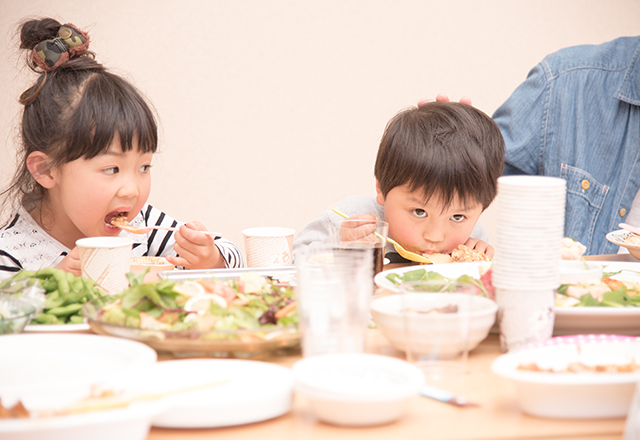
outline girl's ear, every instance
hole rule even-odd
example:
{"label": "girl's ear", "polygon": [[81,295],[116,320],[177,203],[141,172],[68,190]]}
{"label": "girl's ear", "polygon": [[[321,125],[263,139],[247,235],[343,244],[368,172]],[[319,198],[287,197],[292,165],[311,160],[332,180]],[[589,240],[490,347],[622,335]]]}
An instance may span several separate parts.
{"label": "girl's ear", "polygon": [[27,167],[30,173],[37,182],[45,188],[48,189],[52,188],[55,184],[55,180],[51,172],[50,166],[50,161],[48,155],[39,151],[31,153],[27,158]]}
{"label": "girl's ear", "polygon": [[377,203],[383,206],[384,206],[385,200],[385,198],[381,190],[380,184],[376,177],[376,194],[377,192],[376,199]]}

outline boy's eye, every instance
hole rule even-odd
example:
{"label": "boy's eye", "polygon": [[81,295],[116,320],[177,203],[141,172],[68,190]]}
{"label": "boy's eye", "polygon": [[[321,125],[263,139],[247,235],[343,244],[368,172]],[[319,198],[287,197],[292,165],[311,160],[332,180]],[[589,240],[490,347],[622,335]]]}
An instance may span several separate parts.
{"label": "boy's eye", "polygon": [[413,212],[414,215],[419,218],[423,218],[427,216],[427,214],[425,210],[421,209],[414,209]]}
{"label": "boy's eye", "polygon": [[455,222],[459,222],[463,221],[466,217],[464,215],[460,214],[456,214],[451,217],[451,220]]}
{"label": "boy's eye", "polygon": [[119,168],[117,167],[111,167],[103,170],[106,174],[110,175],[114,175],[118,173],[119,172]]}
{"label": "boy's eye", "polygon": [[148,173],[151,168],[151,165],[149,164],[145,165],[144,165],[140,168],[140,172],[144,174]]}

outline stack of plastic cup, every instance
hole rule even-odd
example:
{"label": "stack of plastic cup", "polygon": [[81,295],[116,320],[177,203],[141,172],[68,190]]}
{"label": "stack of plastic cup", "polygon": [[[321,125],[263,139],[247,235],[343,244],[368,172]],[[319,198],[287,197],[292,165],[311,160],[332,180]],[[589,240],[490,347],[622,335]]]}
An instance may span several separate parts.
{"label": "stack of plastic cup", "polygon": [[555,313],[555,292],[560,284],[559,263],[561,259],[561,243],[564,233],[566,183],[563,179],[540,176],[503,176],[498,179],[498,192],[495,203],[497,210],[497,229],[492,281],[496,291],[496,297],[499,307],[499,320],[502,351],[516,349],[528,343],[552,337]]}

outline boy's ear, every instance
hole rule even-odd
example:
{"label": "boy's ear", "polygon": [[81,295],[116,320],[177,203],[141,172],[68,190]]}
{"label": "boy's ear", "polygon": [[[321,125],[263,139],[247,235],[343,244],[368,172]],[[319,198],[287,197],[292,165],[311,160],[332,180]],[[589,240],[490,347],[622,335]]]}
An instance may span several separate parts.
{"label": "boy's ear", "polygon": [[52,188],[55,184],[55,180],[51,172],[50,166],[50,159],[45,153],[38,151],[31,153],[27,158],[27,167],[30,173],[39,184],[48,189]]}
{"label": "boy's ear", "polygon": [[383,206],[384,206],[385,198],[381,190],[380,184],[376,177],[376,194],[377,192],[376,199],[377,203]]}

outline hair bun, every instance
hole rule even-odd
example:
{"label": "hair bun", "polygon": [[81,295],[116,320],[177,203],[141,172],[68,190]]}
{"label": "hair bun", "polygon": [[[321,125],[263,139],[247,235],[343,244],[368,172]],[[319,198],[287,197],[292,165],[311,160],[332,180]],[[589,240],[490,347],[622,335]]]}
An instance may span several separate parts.
{"label": "hair bun", "polygon": [[32,55],[35,64],[47,72],[54,70],[71,58],[86,51],[88,48],[90,41],[88,34],[69,23],[60,26],[54,39],[47,39],[39,43],[33,48]]}

